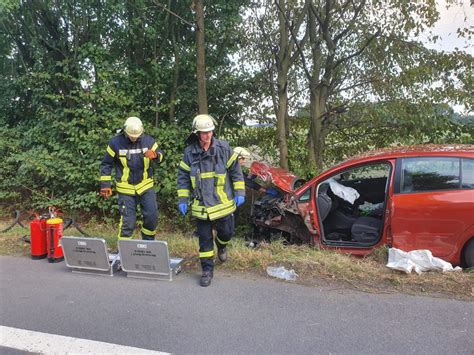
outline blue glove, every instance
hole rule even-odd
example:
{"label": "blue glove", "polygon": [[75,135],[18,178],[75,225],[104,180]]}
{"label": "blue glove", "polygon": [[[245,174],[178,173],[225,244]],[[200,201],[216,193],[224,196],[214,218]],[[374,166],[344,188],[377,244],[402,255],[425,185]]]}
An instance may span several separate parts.
{"label": "blue glove", "polygon": [[243,196],[235,196],[234,200],[237,207],[241,206],[245,201],[245,197]]}
{"label": "blue glove", "polygon": [[186,215],[188,208],[188,207],[187,203],[179,203],[178,208],[181,214],[184,216]]}
{"label": "blue glove", "polygon": [[266,189],[266,194],[271,196],[273,197],[277,197],[279,194],[278,190],[277,190],[274,188],[270,187]]}

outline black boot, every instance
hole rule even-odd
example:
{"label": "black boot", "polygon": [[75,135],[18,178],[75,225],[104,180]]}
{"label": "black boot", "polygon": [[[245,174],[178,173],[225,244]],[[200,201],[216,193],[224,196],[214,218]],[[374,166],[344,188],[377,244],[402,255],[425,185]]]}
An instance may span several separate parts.
{"label": "black boot", "polygon": [[207,271],[203,271],[200,282],[200,284],[202,287],[206,287],[210,285],[213,277],[213,270],[205,270]]}
{"label": "black boot", "polygon": [[218,257],[221,262],[225,262],[227,260],[227,256],[226,247],[225,247],[221,249],[218,248]]}

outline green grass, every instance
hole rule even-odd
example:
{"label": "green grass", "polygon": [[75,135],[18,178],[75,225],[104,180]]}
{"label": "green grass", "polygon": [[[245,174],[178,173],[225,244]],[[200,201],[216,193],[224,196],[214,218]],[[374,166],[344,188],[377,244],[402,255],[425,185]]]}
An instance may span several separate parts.
{"label": "green grass", "polygon": [[[229,245],[228,250],[229,260],[223,264],[216,262],[217,271],[257,273],[266,276],[266,267],[283,265],[288,269],[294,269],[299,276],[297,282],[309,285],[325,283],[329,285],[336,284],[361,291],[390,293],[401,292],[416,294],[428,294],[467,300],[474,300],[474,273],[470,271],[447,273],[428,272],[421,275],[413,274],[408,275],[386,268],[387,252],[385,248],[376,249],[368,258],[357,258],[339,253],[321,250],[308,246],[285,245],[281,242],[262,243],[256,248],[248,248],[244,240],[239,238],[234,238]],[[189,231],[185,233],[160,230],[157,239],[168,241],[171,255],[185,258],[184,270],[199,270],[198,247],[198,239],[192,236],[193,227],[189,225]],[[0,233],[0,254],[7,255],[29,256],[29,245],[22,241],[22,236],[30,234],[28,230],[17,225],[6,233]],[[110,251],[116,251],[117,230],[116,226],[95,222],[80,227],[92,236],[106,239]],[[81,235],[73,226],[64,231],[64,235],[77,236]],[[9,221],[4,220],[0,222],[0,230],[6,227]],[[134,236],[138,238],[138,229]]]}

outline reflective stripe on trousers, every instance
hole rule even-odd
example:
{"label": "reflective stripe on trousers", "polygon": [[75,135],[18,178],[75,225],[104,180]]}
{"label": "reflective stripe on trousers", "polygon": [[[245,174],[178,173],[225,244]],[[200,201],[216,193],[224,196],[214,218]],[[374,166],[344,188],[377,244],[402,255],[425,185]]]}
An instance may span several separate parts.
{"label": "reflective stripe on trousers", "polygon": [[133,195],[119,194],[118,197],[119,209],[121,216],[119,231],[119,238],[131,238],[136,226],[136,216],[137,206],[140,205],[143,218],[143,227],[141,231],[141,235],[142,239],[153,240],[158,223],[158,209],[155,189],[149,189],[141,195]]}
{"label": "reflective stripe on trousers", "polygon": [[197,232],[199,239],[199,250],[201,266],[203,271],[214,269],[214,242],[212,232],[213,225],[216,227],[217,233],[216,241],[215,241],[217,248],[222,248],[226,246],[232,238],[234,231],[234,214],[229,215],[211,222],[210,220],[202,220],[198,219],[196,220]]}

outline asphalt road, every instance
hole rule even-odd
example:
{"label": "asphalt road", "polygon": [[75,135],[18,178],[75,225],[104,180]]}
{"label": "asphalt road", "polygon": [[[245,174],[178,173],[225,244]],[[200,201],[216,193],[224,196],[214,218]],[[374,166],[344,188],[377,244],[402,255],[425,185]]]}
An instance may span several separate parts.
{"label": "asphalt road", "polygon": [[234,274],[230,275],[217,271],[211,287],[203,288],[198,285],[198,274],[180,273],[173,282],[132,279],[120,274],[112,277],[72,274],[63,263],[49,264],[44,260],[2,256],[0,260],[0,325],[5,326],[173,353],[280,353],[293,354],[300,353],[421,354],[474,354],[474,303],[453,300],[395,294],[370,294],[347,290],[304,286],[263,277]]}

